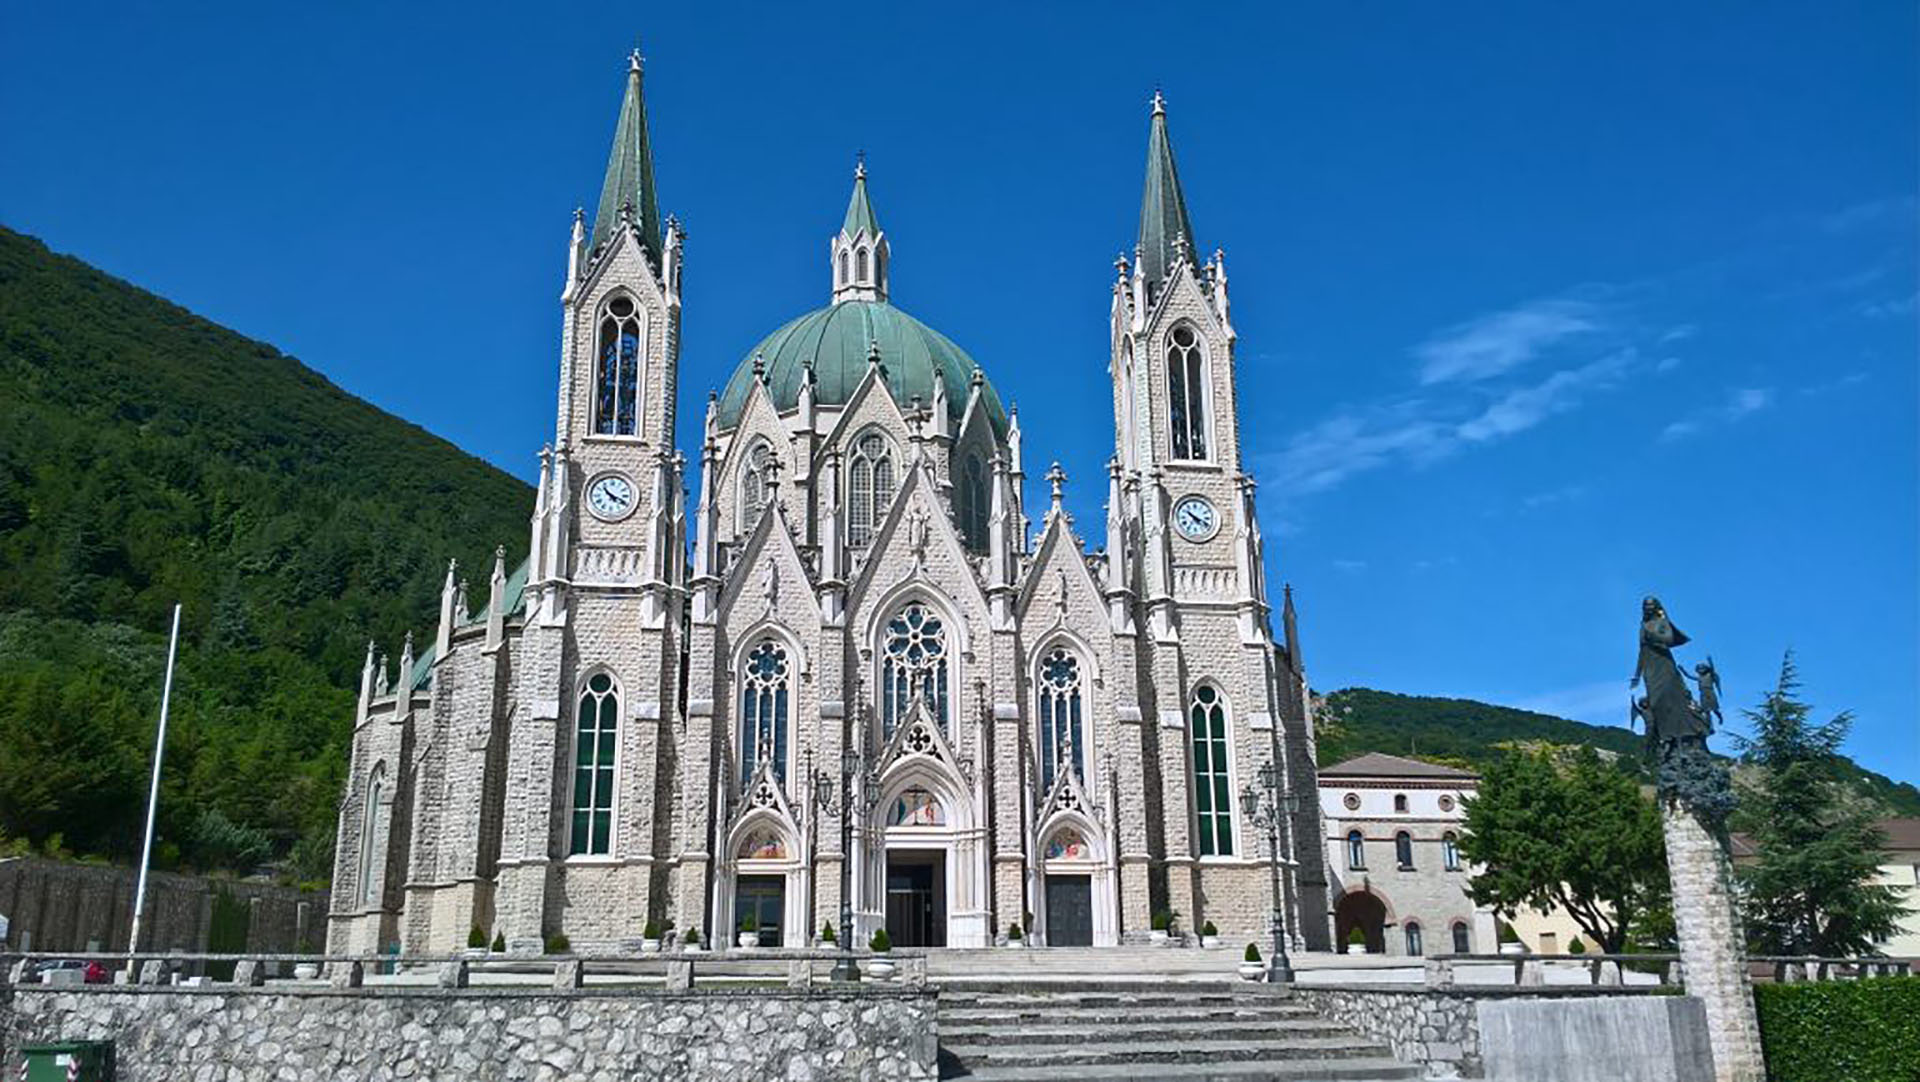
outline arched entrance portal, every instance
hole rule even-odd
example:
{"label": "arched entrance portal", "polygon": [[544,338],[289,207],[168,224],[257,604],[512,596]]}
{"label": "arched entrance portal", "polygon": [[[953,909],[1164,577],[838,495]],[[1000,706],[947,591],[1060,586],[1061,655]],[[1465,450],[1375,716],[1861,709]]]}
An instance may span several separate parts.
{"label": "arched entrance portal", "polygon": [[1335,905],[1335,942],[1344,951],[1352,928],[1360,928],[1365,938],[1367,953],[1385,953],[1384,929],[1387,913],[1381,898],[1366,890],[1345,892]]}

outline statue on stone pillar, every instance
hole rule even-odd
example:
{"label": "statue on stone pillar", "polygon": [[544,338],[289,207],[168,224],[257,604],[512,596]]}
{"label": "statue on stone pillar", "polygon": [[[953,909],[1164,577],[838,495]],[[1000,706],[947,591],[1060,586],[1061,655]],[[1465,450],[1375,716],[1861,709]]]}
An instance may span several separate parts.
{"label": "statue on stone pillar", "polygon": [[1719,834],[1734,802],[1728,769],[1707,751],[1706,740],[1718,715],[1718,677],[1709,664],[1700,665],[1702,701],[1696,704],[1671,650],[1691,640],[1674,625],[1658,599],[1649,595],[1642,603],[1637,666],[1630,687],[1644,686],[1645,697],[1631,701],[1631,715],[1645,723],[1648,755],[1654,763],[1660,797],[1683,803]]}

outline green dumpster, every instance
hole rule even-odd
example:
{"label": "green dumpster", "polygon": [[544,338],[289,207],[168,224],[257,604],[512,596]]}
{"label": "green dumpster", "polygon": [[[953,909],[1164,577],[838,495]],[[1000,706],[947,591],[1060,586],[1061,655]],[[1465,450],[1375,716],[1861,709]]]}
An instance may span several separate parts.
{"label": "green dumpster", "polygon": [[65,1041],[23,1045],[21,1049],[25,1070],[22,1076],[24,1082],[112,1082],[114,1075],[114,1047],[111,1041]]}

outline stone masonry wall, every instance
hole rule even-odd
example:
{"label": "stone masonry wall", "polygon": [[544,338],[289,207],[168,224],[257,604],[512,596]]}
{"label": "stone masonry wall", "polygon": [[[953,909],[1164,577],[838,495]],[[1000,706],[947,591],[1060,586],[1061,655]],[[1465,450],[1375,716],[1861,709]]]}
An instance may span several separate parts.
{"label": "stone masonry wall", "polygon": [[[16,949],[52,952],[125,952],[138,873],[132,868],[72,863],[34,858],[0,859],[0,913],[9,919],[8,943]],[[142,942],[150,949],[208,951],[214,892],[223,889],[251,910],[246,944],[228,949],[286,954],[302,951],[301,938],[310,935],[315,946],[320,942],[328,901],[326,891],[305,891],[269,884],[157,872],[150,874]]]}
{"label": "stone masonry wall", "polygon": [[316,1082],[323,1079],[591,1080],[906,1079],[936,1078],[936,993],[907,990],[841,992],[763,991],[572,993],[513,989],[305,991],[111,987],[47,988],[0,988],[1,1077],[16,1077],[22,1042],[109,1038],[116,1042],[117,1076],[123,1082],[165,1082],[216,1078],[230,1082]]}

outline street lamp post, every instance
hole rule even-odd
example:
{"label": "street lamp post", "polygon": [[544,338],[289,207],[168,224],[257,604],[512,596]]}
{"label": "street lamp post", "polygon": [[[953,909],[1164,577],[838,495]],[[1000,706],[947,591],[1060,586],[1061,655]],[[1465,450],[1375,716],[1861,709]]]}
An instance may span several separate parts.
{"label": "street lamp post", "polygon": [[1270,760],[1258,770],[1259,788],[1248,782],[1240,796],[1246,821],[1267,834],[1271,856],[1272,917],[1270,923],[1272,950],[1265,979],[1271,983],[1293,983],[1294,976],[1285,943],[1284,900],[1280,845],[1281,828],[1287,817],[1298,810],[1300,797],[1282,787],[1278,769],[1274,761]]}
{"label": "street lamp post", "polygon": [[831,980],[858,982],[861,978],[853,953],[855,948],[852,891],[854,871],[851,847],[854,812],[857,803],[868,808],[873,797],[869,784],[859,800],[855,798],[853,784],[863,771],[865,757],[850,739],[843,750],[840,767],[840,786],[837,800],[834,794],[831,774],[825,770],[816,771],[813,781],[816,805],[827,814],[838,812],[841,820],[842,887],[840,901],[840,928],[837,938],[841,953],[830,973]]}

